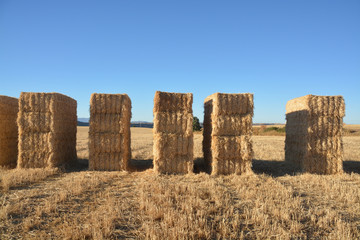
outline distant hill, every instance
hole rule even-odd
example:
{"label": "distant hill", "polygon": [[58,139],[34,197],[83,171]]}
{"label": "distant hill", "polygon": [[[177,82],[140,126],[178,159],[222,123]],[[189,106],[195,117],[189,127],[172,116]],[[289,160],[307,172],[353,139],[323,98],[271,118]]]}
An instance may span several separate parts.
{"label": "distant hill", "polygon": [[89,118],[78,118],[78,121],[81,122],[85,123],[89,123]]}
{"label": "distant hill", "polygon": [[77,121],[77,126],[89,126],[89,122],[87,122]]}
{"label": "distant hill", "polygon": [[140,121],[134,121],[132,122],[131,123],[131,127],[140,127],[149,128],[153,128],[153,124],[152,122]]}
{"label": "distant hill", "polygon": [[[132,122],[131,123],[131,127],[140,127],[149,128],[153,128],[153,124],[152,122],[142,121],[134,121]],[[77,126],[89,126],[89,118],[78,118],[78,121]]]}
{"label": "distant hill", "polygon": [[[132,121],[131,123],[131,127],[140,127],[149,128],[153,128],[153,124],[152,122],[142,121]],[[89,126],[89,118],[78,118],[78,126]],[[263,126],[280,125],[284,125],[284,123],[253,123],[254,126]],[[200,123],[201,127],[203,127],[203,123]]]}

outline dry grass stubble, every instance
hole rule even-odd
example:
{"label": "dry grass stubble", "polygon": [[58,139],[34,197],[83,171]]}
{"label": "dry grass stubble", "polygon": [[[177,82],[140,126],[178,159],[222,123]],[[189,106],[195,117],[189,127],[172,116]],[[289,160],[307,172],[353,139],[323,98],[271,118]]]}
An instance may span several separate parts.
{"label": "dry grass stubble", "polygon": [[[327,176],[304,174],[289,176],[287,167],[283,169],[284,151],[284,137],[267,137],[253,136],[255,157],[253,169],[257,174],[242,176],[222,176],[214,177],[204,173],[185,175],[155,175],[151,169],[141,172],[130,173],[120,172],[94,172],[86,171],[61,173],[12,186],[0,193],[0,239],[24,238],[103,239],[125,238],[150,239],[196,238],[207,239],[223,238],[228,239],[288,239],[292,238],[313,239],[355,239],[360,237],[360,172],[356,168],[360,162],[360,137],[344,137],[346,171],[354,173],[341,175]],[[132,134],[133,158],[139,162],[143,159],[152,159],[152,136],[151,129],[133,129]],[[83,159],[87,159],[86,141],[87,133],[85,128],[78,131],[78,150]],[[195,156],[201,158],[201,134],[195,134]],[[0,170],[0,178],[9,178],[14,170]]]}

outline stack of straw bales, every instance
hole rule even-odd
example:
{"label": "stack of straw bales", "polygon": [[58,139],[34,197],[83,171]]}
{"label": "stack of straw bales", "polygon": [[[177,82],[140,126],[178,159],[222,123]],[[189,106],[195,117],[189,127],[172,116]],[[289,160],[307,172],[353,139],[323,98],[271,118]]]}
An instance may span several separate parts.
{"label": "stack of straw bales", "polygon": [[343,148],[342,140],[343,118],[345,115],[345,104],[342,96],[321,96],[308,95],[288,101],[286,108],[286,117],[287,121],[286,126],[285,155],[286,161],[291,162],[303,171],[311,173],[322,174],[334,174],[342,172]]}
{"label": "stack of straw bales", "polygon": [[130,135],[131,105],[131,101],[127,94],[99,94],[95,93],[91,95],[90,106],[90,117],[89,140],[89,169],[94,170],[128,170],[131,156]]}
{"label": "stack of straw bales", "polygon": [[251,137],[252,133],[253,101],[253,94],[246,93],[244,94],[228,94],[216,93],[207,97],[204,102],[204,106],[205,110],[203,128],[203,145],[204,159],[205,163],[213,175],[224,174],[239,174],[251,172],[251,163],[253,154]]}
{"label": "stack of straw bales", "polygon": [[5,166],[12,167],[16,166],[17,157],[18,151],[18,130],[16,121],[18,112],[18,99],[10,97],[4,96],[0,96],[0,166]]}
{"label": "stack of straw bales", "polygon": [[17,120],[19,132],[19,141],[18,148],[19,152],[18,161],[18,167],[23,168],[35,168],[56,167],[65,164],[70,163],[76,159],[76,142],[77,120],[77,102],[73,99],[67,96],[57,93],[38,93],[22,92],[19,101],[19,111]]}
{"label": "stack of straw bales", "polygon": [[193,121],[192,108],[193,96],[190,92],[185,94],[179,93],[170,93],[157,91],[155,94],[154,103],[154,168],[157,173],[189,173],[193,171],[193,129],[192,125]]}

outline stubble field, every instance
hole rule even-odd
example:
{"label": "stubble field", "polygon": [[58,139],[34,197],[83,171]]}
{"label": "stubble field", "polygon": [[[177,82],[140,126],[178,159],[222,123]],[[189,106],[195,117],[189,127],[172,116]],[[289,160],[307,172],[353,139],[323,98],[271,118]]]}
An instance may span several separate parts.
{"label": "stubble field", "polygon": [[88,127],[78,127],[77,147],[79,163],[66,170],[49,169],[11,170],[0,169],[0,239],[121,239],[125,238],[142,239],[326,239],[360,239],[360,136],[344,136],[345,159],[344,164],[345,173],[341,175],[327,176],[294,173],[294,169],[284,162],[284,136],[253,136],[254,153],[253,168],[254,174],[243,176],[210,176],[202,171],[202,134],[194,133],[195,174],[185,175],[156,175],[152,170],[152,129],[132,128],[132,173],[87,171],[88,146],[87,148]]}

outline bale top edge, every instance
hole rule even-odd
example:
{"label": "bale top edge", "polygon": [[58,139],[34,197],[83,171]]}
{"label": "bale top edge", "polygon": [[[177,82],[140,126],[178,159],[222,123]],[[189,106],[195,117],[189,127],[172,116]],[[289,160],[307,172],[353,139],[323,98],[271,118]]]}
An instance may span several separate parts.
{"label": "bale top edge", "polygon": [[17,100],[18,102],[18,98],[8,96],[4,95],[0,95],[0,101],[2,99],[6,99]]}
{"label": "bale top edge", "polygon": [[21,96],[26,95],[37,95],[54,96],[60,96],[77,101],[71,97],[61,93],[53,92],[21,92],[20,95],[20,99],[21,97]]}
{"label": "bale top edge", "polygon": [[189,95],[189,94],[193,95],[193,93],[185,93],[171,92],[157,91],[155,92],[155,96],[161,94],[166,94],[181,95]]}
{"label": "bale top edge", "polygon": [[309,104],[311,99],[315,98],[329,98],[331,97],[340,98],[344,99],[342,95],[315,95],[309,94],[307,95],[306,95],[289,100],[286,105],[286,114],[298,111],[307,110],[311,109]]}
{"label": "bale top edge", "polygon": [[205,98],[204,103],[205,103],[216,98],[216,97],[225,96],[232,96],[245,95],[249,95],[253,96],[255,94],[251,93],[221,93],[217,92],[215,93],[210,95]]}
{"label": "bale top edge", "polygon": [[127,97],[129,96],[125,93],[92,93],[91,96],[95,95],[99,95],[114,96],[127,96]]}

